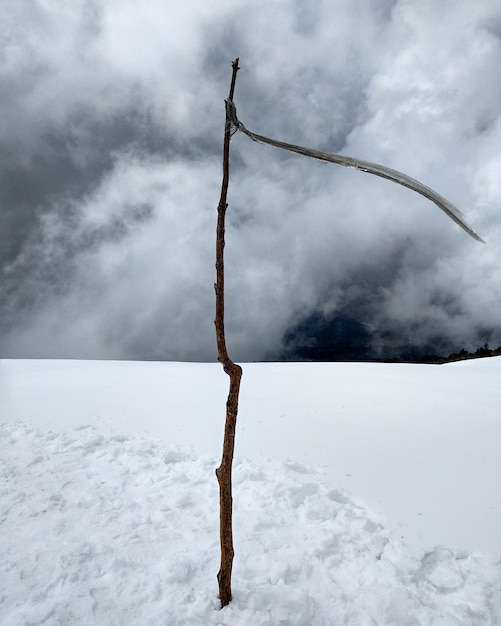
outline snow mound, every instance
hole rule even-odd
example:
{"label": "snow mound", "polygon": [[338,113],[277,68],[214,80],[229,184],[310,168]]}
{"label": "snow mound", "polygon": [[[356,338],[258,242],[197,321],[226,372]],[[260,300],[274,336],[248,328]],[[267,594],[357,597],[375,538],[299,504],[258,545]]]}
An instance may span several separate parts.
{"label": "snow mound", "polygon": [[1,527],[1,571],[0,611],[3,626],[26,626],[30,624],[123,625],[327,626],[331,624],[417,626],[422,625],[501,624],[501,563],[493,556],[438,547],[428,552],[413,552],[383,527],[379,520],[342,492],[326,485],[322,474],[304,465],[292,462],[237,460],[234,469],[234,529],[235,535],[234,602],[220,611],[215,578],[219,564],[218,525],[218,486],[214,475],[217,459],[196,455],[193,450],[166,446],[153,438],[104,434],[91,426],[63,433],[41,433],[20,422],[0,426]]}

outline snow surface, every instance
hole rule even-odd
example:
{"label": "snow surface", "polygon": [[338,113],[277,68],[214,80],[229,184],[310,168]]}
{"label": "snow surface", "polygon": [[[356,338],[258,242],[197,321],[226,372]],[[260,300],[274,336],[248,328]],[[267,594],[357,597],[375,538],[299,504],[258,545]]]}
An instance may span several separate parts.
{"label": "snow surface", "polygon": [[232,604],[220,611],[215,577],[218,567],[218,491],[214,470],[219,461],[228,380],[218,364],[49,361],[0,361],[0,625],[9,626],[40,624],[167,625],[411,625],[501,624],[501,519],[500,391],[501,357],[438,366],[352,363],[244,364],[234,472],[234,505],[235,555]]}

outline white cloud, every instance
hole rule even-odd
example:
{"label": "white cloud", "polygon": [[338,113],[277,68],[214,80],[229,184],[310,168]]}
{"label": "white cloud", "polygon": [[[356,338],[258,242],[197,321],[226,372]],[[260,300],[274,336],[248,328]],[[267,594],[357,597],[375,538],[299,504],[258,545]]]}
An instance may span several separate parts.
{"label": "white cloud", "polygon": [[4,31],[0,64],[5,106],[0,148],[9,157],[4,202],[5,233],[19,241],[18,256],[5,252],[4,354],[211,359],[216,355],[213,334],[214,231],[221,172],[221,151],[224,110],[233,57],[241,56],[235,97],[240,118],[250,129],[283,140],[369,159],[399,169],[432,187],[458,205],[489,245],[473,242],[432,205],[413,193],[364,174],[291,156],[237,135],[233,138],[227,237],[227,319],[229,342],[239,359],[256,359],[279,352],[284,331],[313,311],[348,311],[375,329],[399,329],[402,341],[425,342],[439,332],[453,343],[479,340],[489,328],[501,342],[500,326],[495,313],[499,308],[499,187],[501,14],[498,3],[344,1],[301,3],[295,1],[210,3],[113,0],[104,4],[79,1],[65,7],[48,0],[31,3],[5,2],[0,10]]}

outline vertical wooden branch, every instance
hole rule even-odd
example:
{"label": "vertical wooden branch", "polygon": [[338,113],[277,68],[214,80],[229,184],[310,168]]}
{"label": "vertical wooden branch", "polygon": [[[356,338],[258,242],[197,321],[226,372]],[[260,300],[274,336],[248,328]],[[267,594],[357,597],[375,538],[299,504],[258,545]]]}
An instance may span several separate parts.
{"label": "vertical wooden branch", "polygon": [[[229,392],[226,405],[226,417],[221,465],[215,470],[220,490],[220,534],[221,556],[220,568],[217,576],[219,587],[219,597],[223,608],[232,600],[231,579],[234,554],[232,528],[232,467],[239,391],[242,369],[230,359],[226,346],[224,324],[224,257],[225,235],[225,217],[227,206],[227,193],[229,181],[229,152],[232,127],[227,105],[223,151],[223,175],[221,193],[218,210],[216,241],[216,281],[215,285],[216,303],[215,327],[219,361],[230,378]],[[233,100],[237,72],[239,68],[237,58],[232,63],[233,70],[229,95],[229,101]]]}

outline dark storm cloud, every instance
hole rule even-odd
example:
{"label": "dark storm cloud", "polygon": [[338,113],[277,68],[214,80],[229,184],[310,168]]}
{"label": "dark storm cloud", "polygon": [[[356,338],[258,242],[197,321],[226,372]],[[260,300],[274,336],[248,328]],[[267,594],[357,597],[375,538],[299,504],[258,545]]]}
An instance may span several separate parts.
{"label": "dark storm cloud", "polygon": [[355,344],[368,342],[374,356],[401,349],[476,347],[479,342],[501,343],[500,305],[501,84],[497,79],[501,58],[501,11],[496,1],[479,4],[423,1],[249,2],[131,2],[17,3],[3,3],[0,78],[3,124],[0,128],[0,241],[2,258],[1,355],[182,359],[213,359],[213,252],[224,112],[232,59],[241,56],[235,99],[241,120],[254,131],[283,140],[379,162],[418,178],[458,205],[489,245],[476,244],[424,199],[381,180],[282,153],[236,134],[232,141],[232,166],[227,233],[227,330],[232,352],[237,359],[275,357],[294,349],[294,329],[300,329],[305,343],[309,322],[316,319],[318,336],[353,335]]}

